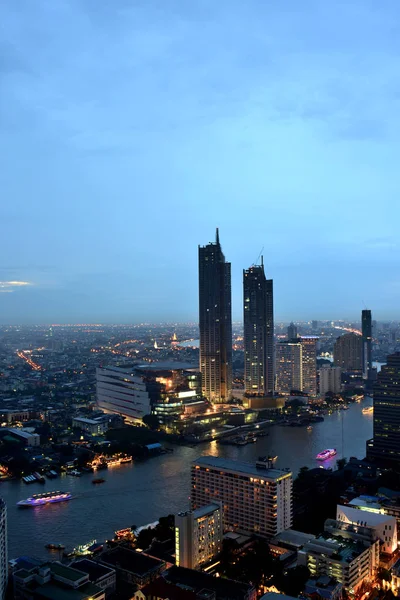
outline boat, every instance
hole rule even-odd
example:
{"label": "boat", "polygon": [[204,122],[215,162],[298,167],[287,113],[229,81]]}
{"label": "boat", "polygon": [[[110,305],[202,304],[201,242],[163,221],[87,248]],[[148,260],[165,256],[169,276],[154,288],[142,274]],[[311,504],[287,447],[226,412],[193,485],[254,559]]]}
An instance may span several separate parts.
{"label": "boat", "polygon": [[128,456],[120,458],[120,462],[123,463],[133,462],[132,461],[132,456]]}
{"label": "boat", "polygon": [[40,506],[51,503],[56,503],[70,500],[72,498],[72,494],[69,492],[54,491],[41,494],[34,495],[24,500],[19,501],[16,506],[23,507],[31,507]]}
{"label": "boat", "polygon": [[372,413],[374,409],[373,406],[362,407],[362,412],[363,414],[367,414]]}
{"label": "boat", "polygon": [[317,454],[316,459],[322,461],[326,460],[330,458],[331,458],[337,454],[337,450],[335,449],[327,449]]}
{"label": "boat", "polygon": [[97,540],[92,540],[86,544],[82,544],[73,549],[69,556],[81,556],[86,555],[90,553],[89,548],[92,547],[97,544]]}
{"label": "boat", "polygon": [[36,482],[37,482],[37,479],[33,476],[35,475],[27,475],[29,476],[25,476],[21,479],[23,479],[24,483],[29,484]]}
{"label": "boat", "polygon": [[100,484],[105,482],[106,480],[103,478],[96,478],[92,480],[92,483],[95,484]]}
{"label": "boat", "polygon": [[103,470],[108,468],[108,466],[106,462],[102,461],[96,465],[96,469],[99,470]]}
{"label": "boat", "polygon": [[79,477],[83,474],[80,471],[76,470],[71,470],[69,474],[76,477]]}
{"label": "boat", "polygon": [[307,428],[308,431],[312,431],[312,429],[313,429],[311,425],[308,425]]}
{"label": "boat", "polygon": [[58,473],[53,470],[50,470],[46,472],[46,476],[50,479],[53,479],[58,477]]}
{"label": "boat", "polygon": [[49,543],[45,545],[45,548],[51,550],[64,550],[66,546],[60,543]]}
{"label": "boat", "polygon": [[91,553],[96,553],[101,551],[102,549],[103,551],[104,544],[95,542],[90,546],[89,545],[88,552]]}
{"label": "boat", "polygon": [[43,475],[39,474],[38,472],[34,472],[33,475],[38,482],[41,483],[45,483],[45,479]]}

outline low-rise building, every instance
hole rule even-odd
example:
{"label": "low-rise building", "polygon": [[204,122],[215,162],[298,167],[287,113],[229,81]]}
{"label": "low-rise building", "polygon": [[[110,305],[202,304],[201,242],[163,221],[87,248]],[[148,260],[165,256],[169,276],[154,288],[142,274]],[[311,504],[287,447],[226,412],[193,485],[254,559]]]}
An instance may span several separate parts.
{"label": "low-rise building", "polygon": [[33,447],[40,446],[40,435],[36,433],[32,433],[25,431],[21,429],[12,428],[8,428],[3,430],[13,437],[22,443],[23,445]]}
{"label": "low-rise building", "polygon": [[77,560],[70,566],[88,575],[90,582],[104,591],[107,596],[115,591],[116,585],[116,573],[115,569],[106,566],[88,559],[80,559],[82,560]]}
{"label": "low-rise building", "polygon": [[196,569],[209,562],[222,550],[223,532],[223,516],[222,509],[220,504],[210,504],[196,510],[178,513],[175,517],[175,548],[176,562],[177,566],[182,566],[192,569]]}
{"label": "low-rise building", "polygon": [[136,584],[139,588],[154,580],[165,570],[167,566],[165,562],[128,548],[120,546],[102,553],[100,559],[100,563],[115,569],[118,581],[124,582],[130,584]]}
{"label": "low-rise building", "polygon": [[74,417],[72,420],[72,428],[78,429],[87,433],[91,435],[101,435],[105,433],[108,429],[108,417],[100,417],[92,419],[83,417]]}
{"label": "low-rise building", "polygon": [[197,599],[212,600],[250,600],[256,600],[256,589],[250,584],[213,576],[203,572],[176,566],[173,566],[164,573],[164,577],[167,582],[196,593]]}
{"label": "low-rise building", "polygon": [[343,585],[329,576],[321,576],[317,578],[310,578],[306,584],[302,595],[313,600],[341,600],[343,593]]}

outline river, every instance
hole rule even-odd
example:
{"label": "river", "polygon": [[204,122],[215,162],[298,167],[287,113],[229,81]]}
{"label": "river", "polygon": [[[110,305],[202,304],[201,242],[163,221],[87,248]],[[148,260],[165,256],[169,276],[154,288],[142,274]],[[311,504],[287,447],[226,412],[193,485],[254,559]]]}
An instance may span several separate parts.
{"label": "river", "polygon": [[[369,398],[360,404],[351,404],[348,411],[340,411],[325,417],[325,422],[314,424],[313,429],[274,426],[269,429],[269,436],[261,438],[255,443],[243,447],[221,446],[214,442],[194,447],[175,447],[174,453],[152,458],[144,462],[121,465],[101,472],[107,482],[100,485],[92,485],[92,474],[86,474],[79,478],[64,475],[43,485],[37,484],[27,485],[20,481],[0,482],[0,494],[8,504],[9,558],[24,555],[43,557],[50,556],[43,546],[50,542],[60,542],[70,548],[93,539],[101,541],[111,537],[114,531],[121,528],[153,522],[160,516],[186,509],[189,501],[191,461],[201,454],[210,454],[246,461],[254,461],[261,455],[278,455],[276,467],[290,467],[295,475],[302,466],[314,467],[320,464],[315,459],[316,454],[326,448],[337,448],[337,457],[324,463],[324,467],[335,466],[337,458],[355,456],[361,458],[365,456],[366,440],[372,437],[372,413],[362,414],[362,407],[373,404]],[[16,503],[32,494],[52,490],[72,491],[73,499],[68,502],[23,510],[16,507]]]}

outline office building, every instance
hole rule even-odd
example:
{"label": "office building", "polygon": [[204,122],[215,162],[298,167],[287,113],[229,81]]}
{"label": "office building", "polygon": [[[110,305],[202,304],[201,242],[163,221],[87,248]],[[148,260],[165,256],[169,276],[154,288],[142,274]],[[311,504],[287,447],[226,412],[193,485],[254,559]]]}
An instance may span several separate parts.
{"label": "office building", "polygon": [[296,325],[292,322],[291,322],[289,326],[287,328],[287,337],[288,341],[292,341],[298,338],[298,330]]}
{"label": "office building", "polygon": [[367,441],[367,457],[377,459],[383,462],[390,461],[400,462],[400,352],[397,352],[387,357],[387,364],[383,366],[378,374],[374,389],[373,440]]}
{"label": "office building", "polygon": [[317,396],[317,343],[319,338],[315,336],[302,336],[299,338],[302,348],[302,391],[312,396]]}
{"label": "office building", "polygon": [[328,393],[338,394],[341,390],[341,375],[342,371],[341,367],[336,367],[329,365],[323,365],[319,371],[319,383],[320,395],[323,396]]}
{"label": "office building", "polygon": [[193,511],[188,511],[180,513],[175,516],[175,547],[176,565],[193,569],[197,569],[211,561],[222,550],[223,534],[223,515],[221,505],[213,503]]}
{"label": "office building", "polygon": [[245,391],[247,395],[270,396],[274,394],[274,329],[273,306],[273,281],[265,278],[263,259],[260,265],[254,265],[243,272],[244,314],[244,348],[245,370]]}
{"label": "office building", "polygon": [[302,357],[303,347],[300,341],[281,341],[276,343],[276,388],[279,393],[289,395],[292,390],[303,391],[303,359]]}
{"label": "office building", "polygon": [[292,521],[292,472],[269,468],[268,464],[258,461],[256,465],[212,456],[203,456],[192,463],[192,480],[191,497],[192,511],[212,503],[221,503],[224,517],[224,528],[236,531],[255,533],[269,537],[273,537],[282,531],[291,527]]}
{"label": "office building", "polygon": [[346,372],[362,372],[362,349],[363,347],[362,336],[354,333],[346,333],[336,339],[334,346],[334,364],[339,367],[340,367]]}
{"label": "office building", "polygon": [[362,310],[362,354],[363,374],[363,378],[367,380],[371,378],[372,360],[372,327],[371,310]]}
{"label": "office building", "polygon": [[381,544],[381,552],[391,555],[397,550],[397,523],[395,517],[383,513],[383,511],[379,512],[372,512],[349,505],[337,505],[336,520],[341,523],[353,525],[353,531],[356,532],[358,526],[371,529],[373,541],[379,540]]}
{"label": "office building", "polygon": [[210,402],[219,403],[228,401],[231,397],[232,377],[232,333],[231,310],[231,264],[226,261],[220,245],[218,229],[215,242],[199,248],[199,318],[200,340],[200,367],[202,378],[202,393]]}
{"label": "office building", "polygon": [[113,367],[96,368],[97,405],[103,411],[107,413],[116,414],[120,415],[130,422],[141,422],[143,417],[151,412],[150,401],[149,395],[144,378],[136,375],[133,369]]}
{"label": "office building", "polygon": [[2,428],[2,433],[6,434],[10,437],[15,439],[21,444],[25,446],[32,447],[36,447],[40,446],[40,435],[36,433],[31,433],[31,430],[27,431],[23,429],[13,428]]}
{"label": "office building", "polygon": [[72,428],[81,430],[93,436],[105,434],[109,427],[109,417],[102,416],[96,418],[74,417],[72,420]]}
{"label": "office building", "polygon": [[7,550],[8,546],[7,529],[7,509],[4,500],[0,497],[0,600],[4,600],[6,593],[7,586],[8,580],[8,554]]}

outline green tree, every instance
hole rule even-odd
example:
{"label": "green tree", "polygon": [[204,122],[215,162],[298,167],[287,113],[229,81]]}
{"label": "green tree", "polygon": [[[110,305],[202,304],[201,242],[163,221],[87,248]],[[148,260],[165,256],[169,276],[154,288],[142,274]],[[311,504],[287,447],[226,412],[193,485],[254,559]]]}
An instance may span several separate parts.
{"label": "green tree", "polygon": [[310,576],[310,571],[306,566],[300,565],[285,571],[281,571],[275,578],[275,584],[279,591],[291,596],[298,597],[300,593],[304,590],[305,585]]}
{"label": "green tree", "polygon": [[159,429],[160,424],[159,420],[157,416],[152,414],[147,414],[149,415],[145,415],[142,419],[143,423],[152,430],[155,431]]}

